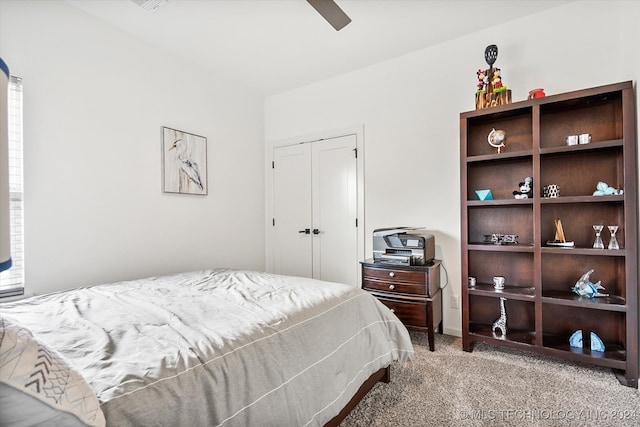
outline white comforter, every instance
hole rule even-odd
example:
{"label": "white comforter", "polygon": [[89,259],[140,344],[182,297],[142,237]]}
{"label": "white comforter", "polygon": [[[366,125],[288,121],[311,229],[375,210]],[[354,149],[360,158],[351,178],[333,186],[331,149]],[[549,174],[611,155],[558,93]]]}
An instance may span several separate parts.
{"label": "white comforter", "polygon": [[37,297],[2,306],[2,315],[29,328],[35,336],[62,354],[80,372],[95,391],[109,426],[286,426],[323,425],[341,410],[361,385],[372,373],[396,360],[411,360],[413,350],[407,330],[390,311],[366,292],[346,285],[256,272],[217,269],[85,288]]}

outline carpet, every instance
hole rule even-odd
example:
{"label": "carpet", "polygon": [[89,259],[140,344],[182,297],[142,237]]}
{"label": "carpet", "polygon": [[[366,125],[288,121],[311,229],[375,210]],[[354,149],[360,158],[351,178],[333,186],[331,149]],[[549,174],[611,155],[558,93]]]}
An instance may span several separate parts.
{"label": "carpet", "polygon": [[341,427],[436,426],[634,426],[640,425],[640,394],[638,390],[621,385],[610,369],[572,362],[557,358],[477,343],[472,353],[463,352],[461,338],[436,334],[435,352],[429,352],[426,333],[410,332],[416,353],[413,361],[392,364],[390,384],[378,383],[342,423]]}

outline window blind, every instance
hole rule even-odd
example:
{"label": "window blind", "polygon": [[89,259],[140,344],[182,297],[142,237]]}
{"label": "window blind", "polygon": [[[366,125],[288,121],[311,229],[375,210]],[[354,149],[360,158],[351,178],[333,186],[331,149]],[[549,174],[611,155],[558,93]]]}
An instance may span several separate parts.
{"label": "window blind", "polygon": [[8,90],[8,128],[10,215],[11,249],[12,265],[10,269],[0,273],[0,297],[20,295],[24,293],[24,238],[23,215],[23,90],[22,79],[11,75]]}

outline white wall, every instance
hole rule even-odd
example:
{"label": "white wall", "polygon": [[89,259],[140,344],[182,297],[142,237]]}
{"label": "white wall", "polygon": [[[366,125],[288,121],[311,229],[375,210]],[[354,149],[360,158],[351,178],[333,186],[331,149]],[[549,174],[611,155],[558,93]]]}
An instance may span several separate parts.
{"label": "white wall", "polygon": [[477,68],[486,68],[483,49],[490,44],[498,44],[499,54],[496,64],[503,72],[503,82],[512,90],[514,101],[524,100],[531,88],[543,87],[548,95],[622,81],[639,79],[640,69],[636,52],[640,39],[637,24],[640,19],[640,6],[634,2],[579,1],[516,21],[503,23],[474,34],[332,79],[267,98],[265,105],[265,130],[268,154],[271,145],[277,141],[363,123],[365,139],[365,204],[366,256],[371,257],[371,234],[374,228],[406,225],[424,226],[435,234],[438,257],[443,259],[449,278],[449,285],[444,291],[445,333],[461,335],[461,311],[450,307],[450,295],[460,295],[460,282],[459,113],[473,109]]}
{"label": "white wall", "polygon": [[[263,99],[225,82],[120,31],[60,1],[0,1],[0,54],[9,65],[12,73],[24,79],[26,293],[41,293],[83,285],[219,266],[264,269]],[[160,126],[167,126],[208,137],[209,196],[162,194]]]}

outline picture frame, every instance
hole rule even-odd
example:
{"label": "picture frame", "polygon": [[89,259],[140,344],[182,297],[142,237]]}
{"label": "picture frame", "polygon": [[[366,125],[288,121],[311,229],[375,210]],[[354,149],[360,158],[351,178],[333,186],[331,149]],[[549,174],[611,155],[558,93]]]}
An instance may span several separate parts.
{"label": "picture frame", "polygon": [[171,193],[201,195],[208,195],[208,189],[207,141],[206,137],[168,127],[162,126],[162,188],[164,193]]}

